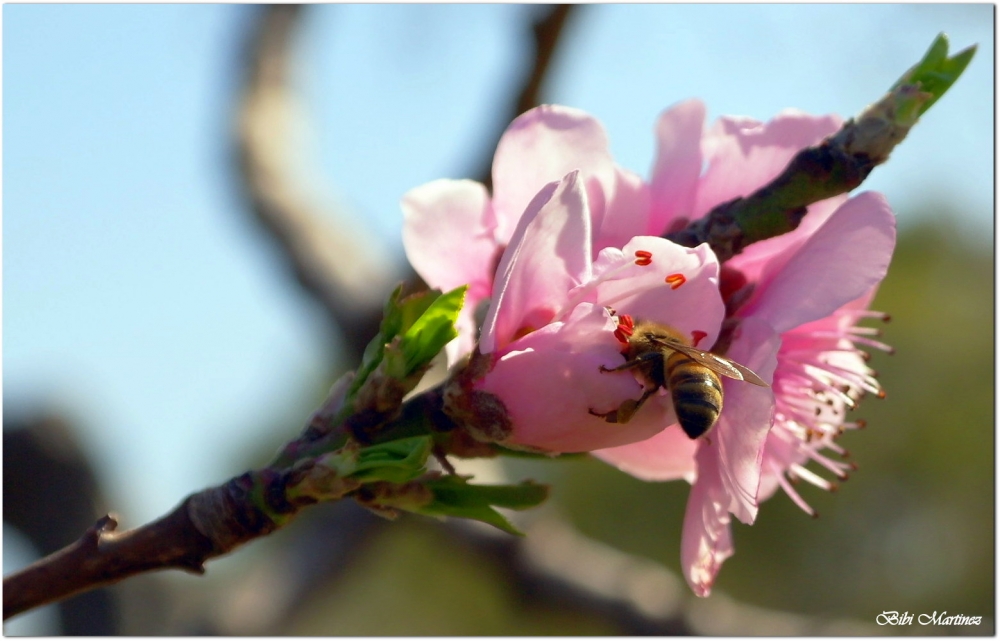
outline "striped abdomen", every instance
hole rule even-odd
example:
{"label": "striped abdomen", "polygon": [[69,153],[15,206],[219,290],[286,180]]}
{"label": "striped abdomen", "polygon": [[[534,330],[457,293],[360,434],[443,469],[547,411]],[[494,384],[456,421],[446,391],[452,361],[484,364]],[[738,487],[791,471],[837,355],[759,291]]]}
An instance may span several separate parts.
{"label": "striped abdomen", "polygon": [[693,359],[679,352],[675,352],[668,357],[666,364],[667,384],[670,391],[678,421],[685,432],[692,440],[708,432],[716,422],[722,410],[723,399],[722,384],[718,375]]}

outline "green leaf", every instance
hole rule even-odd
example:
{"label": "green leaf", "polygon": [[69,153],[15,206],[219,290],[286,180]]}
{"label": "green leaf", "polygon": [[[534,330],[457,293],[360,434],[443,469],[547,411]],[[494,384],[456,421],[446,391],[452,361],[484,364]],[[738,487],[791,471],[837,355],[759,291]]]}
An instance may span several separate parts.
{"label": "green leaf", "polygon": [[423,514],[435,516],[448,516],[473,519],[487,523],[511,534],[522,535],[503,515],[496,511],[494,507],[522,510],[537,506],[547,498],[549,490],[547,486],[528,481],[515,485],[474,485],[467,483],[465,478],[457,476],[448,476],[423,483],[434,494],[434,501],[418,510]]}
{"label": "green leaf", "polygon": [[317,466],[331,471],[336,477],[368,483],[379,481],[401,484],[412,480],[426,472],[426,463],[431,451],[433,440],[429,435],[404,438],[364,447],[352,441],[336,451],[326,454],[319,459]]}
{"label": "green leaf", "polygon": [[425,473],[425,466],[432,447],[432,438],[428,436],[417,436],[388,442],[363,448],[359,451],[354,473],[349,476],[364,482],[385,481],[395,483],[405,483]]}
{"label": "green leaf", "polygon": [[[390,294],[383,308],[383,319],[380,325],[379,334],[374,337],[366,347],[354,380],[346,397],[345,408],[340,419],[351,413],[355,396],[365,383],[371,374],[385,358],[386,347],[395,337],[403,335],[418,321],[440,296],[439,290],[429,290],[401,298],[403,285],[399,284]],[[413,370],[399,374],[400,379]]]}
{"label": "green leaf", "polygon": [[380,327],[380,333],[382,337],[382,343],[386,342],[394,336],[400,333],[402,325],[403,314],[400,304],[400,297],[402,293],[403,284],[401,283],[391,292],[383,308],[383,317]]}
{"label": "green leaf", "polygon": [[404,376],[408,375],[427,364],[453,339],[459,335],[455,325],[461,311],[468,286],[464,285],[447,293],[437,296],[405,330],[400,345],[405,367]]}
{"label": "green leaf", "polygon": [[977,47],[974,45],[948,58],[949,40],[943,32],[937,36],[922,59],[896,82],[890,91],[895,91],[906,85],[919,85],[922,91],[931,95],[917,106],[917,116],[922,115],[952,86],[962,74],[975,54]]}

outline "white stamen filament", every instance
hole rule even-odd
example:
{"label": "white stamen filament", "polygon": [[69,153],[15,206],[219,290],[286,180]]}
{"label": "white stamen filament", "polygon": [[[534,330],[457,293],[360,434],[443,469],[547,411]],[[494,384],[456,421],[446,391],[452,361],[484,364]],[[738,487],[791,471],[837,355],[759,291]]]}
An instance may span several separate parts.
{"label": "white stamen filament", "polygon": [[798,464],[792,464],[789,471],[794,472],[795,476],[827,491],[832,491],[836,486],[836,485],[826,480],[804,467]]}
{"label": "white stamen filament", "polygon": [[824,456],[814,449],[810,448],[808,453],[811,458],[834,474],[839,478],[843,480],[848,478],[847,470],[852,469],[852,466],[848,464],[834,461]]}
{"label": "white stamen filament", "polygon": [[816,512],[809,506],[795,490],[785,477],[781,470],[776,465],[771,464],[772,473],[774,474],[780,486],[798,507],[812,517],[816,517]]}

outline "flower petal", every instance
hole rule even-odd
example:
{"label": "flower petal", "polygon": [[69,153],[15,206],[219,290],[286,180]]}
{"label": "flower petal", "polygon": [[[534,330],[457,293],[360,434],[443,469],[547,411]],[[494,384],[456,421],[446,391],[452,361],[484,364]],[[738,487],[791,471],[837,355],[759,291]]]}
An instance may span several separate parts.
{"label": "flower petal", "polygon": [[501,137],[494,157],[493,174],[494,207],[498,220],[497,238],[510,238],[523,212],[539,190],[550,181],[558,180],[572,170],[579,170],[594,209],[595,228],[600,228],[599,222],[603,215],[605,202],[613,195],[616,176],[614,163],[609,150],[607,134],[599,121],[580,110],[556,105],[542,105],[526,112],[514,120]]}
{"label": "flower petal", "polygon": [[596,253],[607,247],[621,247],[634,236],[650,234],[647,230],[650,204],[650,190],[641,177],[627,170],[617,168],[615,189],[599,227],[595,219],[595,237],[593,249]]}
{"label": "flower petal", "polygon": [[661,113],[656,123],[657,155],[651,174],[651,211],[648,229],[643,233],[654,235],[660,235],[666,232],[671,223],[678,217],[692,217],[698,181],[702,168],[702,158],[701,141],[705,116],[705,106],[700,100],[689,100],[673,106]]}
{"label": "flower petal", "polygon": [[568,292],[591,275],[591,232],[587,198],[577,171],[572,171],[560,181],[546,185],[528,206],[499,264],[491,302],[483,325],[480,347],[483,353],[501,350],[520,335],[541,328],[552,320],[567,304]]}
{"label": "flower petal", "polygon": [[627,424],[609,424],[599,417],[590,414],[590,410],[609,411],[627,399],[640,397],[642,386],[631,376],[612,376],[600,370],[601,366],[609,367],[621,361],[619,346],[613,336],[615,324],[603,307],[581,302],[565,322],[552,323],[515,341],[476,387],[497,395],[504,403],[515,427],[508,443],[532,446],[554,452],[575,452],[615,446],[647,438],[664,427],[665,408],[652,397]]}
{"label": "flower petal", "polygon": [[425,184],[406,193],[400,202],[404,215],[403,242],[407,257],[416,271],[429,285],[446,291],[464,284],[470,284],[469,296],[481,298],[489,295],[489,286],[493,278],[492,270],[498,249],[493,234],[495,223],[488,195],[483,184],[468,180],[450,180],[442,179]]}
{"label": "flower petal", "polygon": [[786,260],[822,226],[836,210],[848,200],[848,195],[843,194],[810,205],[798,227],[790,232],[751,244],[727,262],[727,266],[739,270],[749,282],[759,282],[764,268],[772,259]]}
{"label": "flower petal", "polygon": [[794,155],[804,148],[817,143],[840,128],[841,121],[837,116],[815,117],[793,110],[785,110],[766,124],[744,117],[724,117],[715,122],[703,138],[703,154],[708,167],[701,180],[694,210],[698,218],[717,205],[740,196],[745,196],[762,187],[781,173]]}
{"label": "flower petal", "polygon": [[[717,442],[718,466],[723,488],[730,499],[727,509],[748,525],[754,521],[757,513],[757,498],[765,442],[771,426],[774,407],[773,389],[726,378],[724,382],[724,406],[717,425],[709,438]],[[777,355],[781,342],[780,336],[766,323],[752,317],[742,322],[726,356],[751,369],[766,381],[770,381],[777,364]],[[703,474],[699,468],[698,481],[702,480]]]}
{"label": "flower petal", "polygon": [[695,457],[699,471],[699,478],[690,491],[685,513],[681,545],[681,565],[687,582],[697,596],[705,597],[709,595],[716,576],[723,562],[734,553],[730,529],[730,516],[727,508],[728,502],[720,476],[718,457],[712,454],[710,447],[701,447]]}
{"label": "flower petal", "polygon": [[696,472],[694,456],[698,446],[698,442],[689,438],[677,424],[673,424],[650,438],[642,441],[613,448],[597,450],[591,453],[596,457],[639,479],[649,481],[665,481],[683,479],[694,482]]}
{"label": "flower petal", "polygon": [[[724,306],[718,290],[719,265],[715,254],[704,244],[695,248],[686,248],[661,238],[644,236],[631,239],[622,250],[607,249],[602,251],[594,267],[598,303],[631,315],[637,320],[647,320],[666,324],[689,336],[694,332],[703,332],[702,345],[711,345],[717,338],[719,328],[724,317]],[[648,262],[637,257],[648,255]]]}
{"label": "flower petal", "polygon": [[738,313],[742,316],[755,315],[769,322],[776,331],[783,332],[802,324],[827,316],[846,303],[859,297],[881,281],[886,274],[895,242],[895,219],[884,197],[874,192],[865,192],[851,199],[836,211],[825,224],[786,261],[771,261],[764,270],[755,296]]}

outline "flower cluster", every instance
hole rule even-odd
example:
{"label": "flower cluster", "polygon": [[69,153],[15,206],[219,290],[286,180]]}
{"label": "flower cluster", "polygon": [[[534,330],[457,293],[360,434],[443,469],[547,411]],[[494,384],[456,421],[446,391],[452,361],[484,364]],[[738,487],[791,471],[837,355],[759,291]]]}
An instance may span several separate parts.
{"label": "flower cluster", "polygon": [[[874,193],[837,197],[812,205],[796,231],[751,245],[721,267],[709,247],[684,248],[661,238],[719,205],[760,188],[782,171],[794,154],[837,130],[840,120],[787,111],[765,124],[745,118],[722,118],[706,129],[704,105],[692,100],[665,110],[656,124],[657,156],[648,182],[614,163],[603,127],[585,112],[547,105],[520,115],[503,135],[494,158],[492,198],[480,183],[438,179],[404,196],[404,246],[413,266],[430,285],[446,289],[469,283],[466,309],[458,325],[462,335],[448,349],[451,364],[476,349],[490,357],[490,368],[474,385],[501,400],[511,420],[511,430],[500,438],[507,445],[553,452],[587,451],[634,476],[648,480],[685,479],[692,484],[682,537],[682,565],[694,593],[706,596],[723,561],[733,553],[729,515],[752,524],[760,503],[781,487],[807,512],[809,508],[788,482],[800,478],[829,489],[830,483],[803,466],[813,460],[841,478],[849,467],[824,455],[824,450],[842,453],[833,438],[852,426],[844,415],[864,392],[881,393],[858,345],[881,348],[856,322],[874,314],[866,309],[888,266],[895,240],[894,216],[882,196]],[[692,441],[681,429],[668,393],[646,394],[651,381],[629,371],[608,371],[625,364],[622,347],[632,329],[631,318],[667,325],[690,345],[719,353],[756,373],[770,388],[723,378],[724,405],[710,434]],[[607,422],[623,404],[638,410],[615,425]]]}

